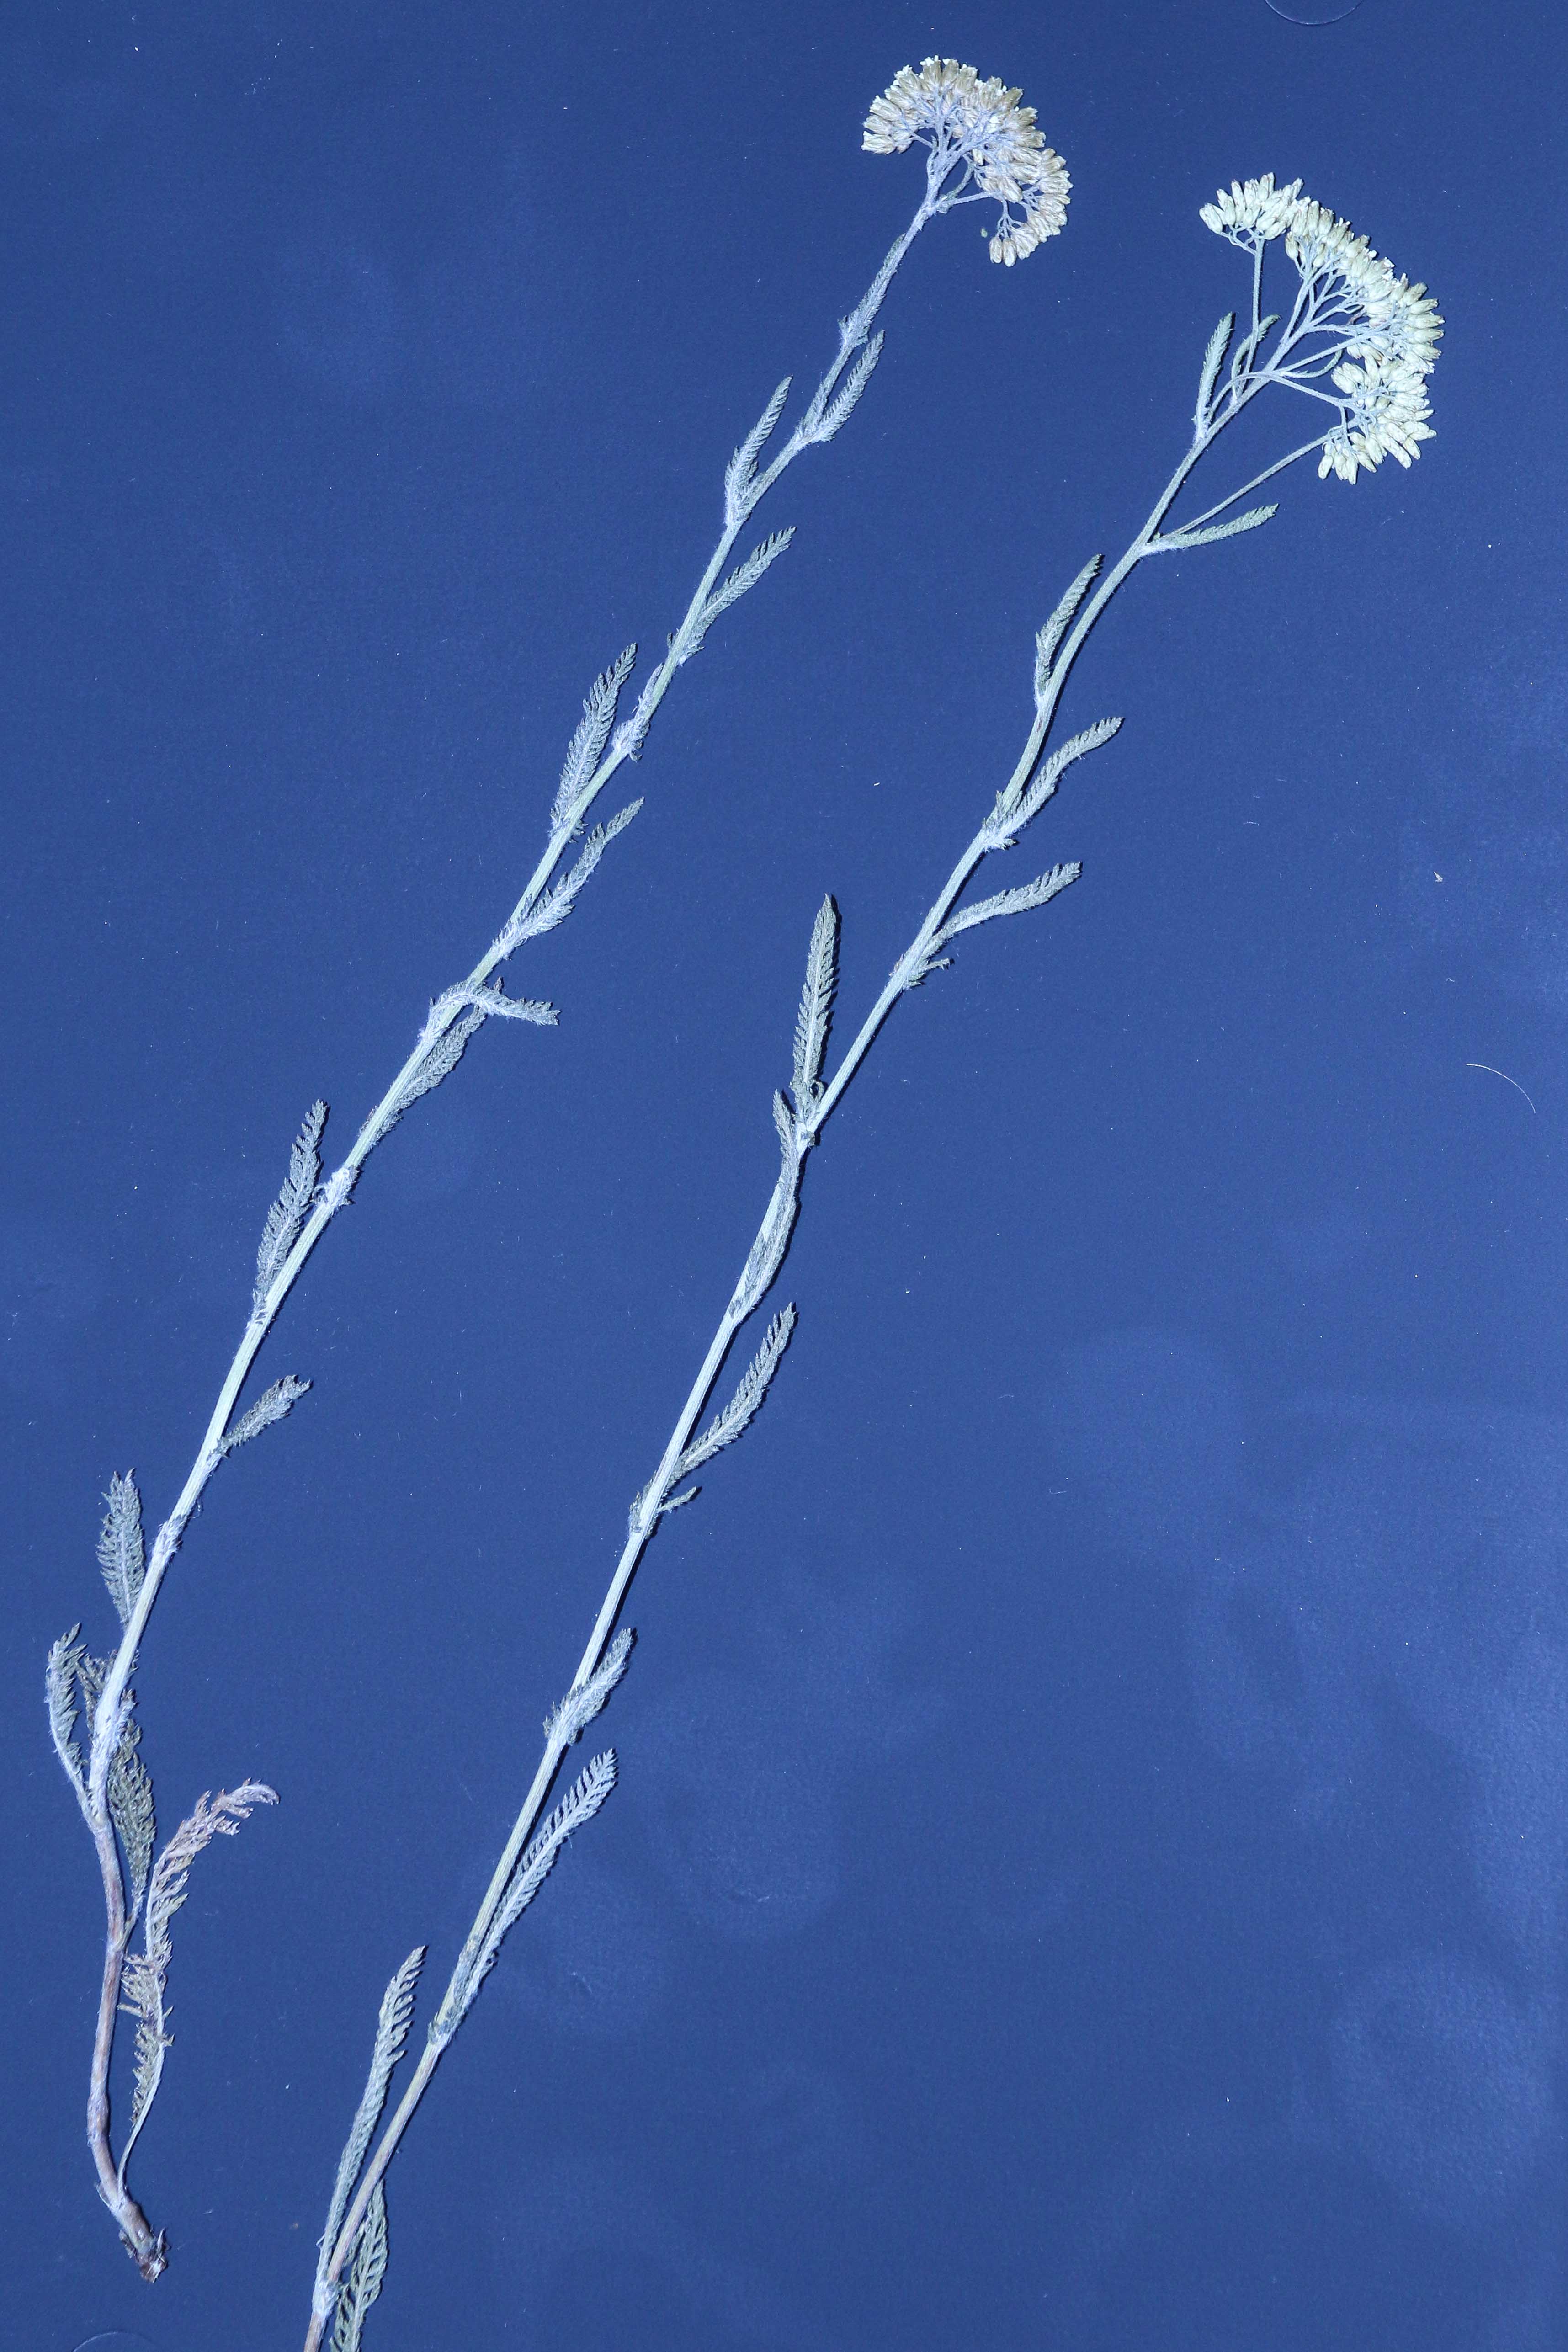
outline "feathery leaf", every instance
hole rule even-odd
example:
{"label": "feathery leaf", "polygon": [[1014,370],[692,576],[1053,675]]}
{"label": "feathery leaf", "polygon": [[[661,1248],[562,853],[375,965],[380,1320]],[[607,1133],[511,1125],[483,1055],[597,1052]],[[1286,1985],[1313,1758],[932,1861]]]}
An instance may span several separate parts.
{"label": "feathery leaf", "polygon": [[[656,1482],[656,1478],[649,1480],[634,1496],[628,1510],[627,1535],[629,1540],[636,1534],[642,1522],[649,1496]],[[666,1494],[645,1532],[650,1537],[657,1519],[695,1499],[701,1491],[700,1487],[693,1487],[681,1494]]]}
{"label": "feathery leaf", "polygon": [[551,812],[552,831],[573,824],[576,803],[596,771],[614,720],[621,689],[635,661],[637,649],[634,643],[627,646],[611,666],[596,677],[583,704],[583,716],[571,738]]}
{"label": "feathery leaf", "polygon": [[808,1112],[821,1097],[820,1076],[827,1045],[837,973],[838,912],[831,895],[824,898],[815,919],[809,950],[807,968],[795,1030],[792,1085],[797,1112]]}
{"label": "feathery leaf", "polygon": [[1107,718],[1081,731],[1042,762],[1016,802],[1009,805],[1000,794],[988,825],[991,849],[1011,848],[1017,837],[1033,820],[1056,791],[1061,777],[1069,766],[1111,740],[1124,724],[1120,717]]}
{"label": "feathery leaf", "polygon": [[337,2300],[332,2352],[360,2352],[365,2317],[381,2292],[386,2266],[388,2248],[387,2221],[383,2185],[378,2181],[368,2201],[365,2217],[358,2234],[352,2262]]}
{"label": "feathery leaf", "polygon": [[884,337],[879,331],[870,340],[857,359],[847,381],[821,415],[810,436],[815,443],[824,444],[834,437],[857,404],[880,357]]}
{"label": "feathery leaf", "polygon": [[776,1090],[773,1100],[774,1119],[780,1141],[781,1167],[766,1214],[732,1297],[728,1312],[737,1325],[751,1313],[769,1288],[786,1253],[798,1212],[802,1154],[793,1115],[783,1095]]}
{"label": "feathery leaf", "polygon": [[698,652],[714,620],[751,588],[791,542],[795,531],[792,525],[769,535],[710,594],[681,644],[676,665],[681,666]]}
{"label": "feathery leaf", "polygon": [[578,893],[597,866],[610,843],[632,821],[643,803],[640,797],[606,823],[594,826],[569,873],[542,895],[532,908],[507,927],[495,944],[496,952],[508,955],[523,940],[547,933],[563,922],[571,912]]}
{"label": "feathery leaf", "polygon": [[78,1622],[51,1645],[47,1663],[47,1693],[52,1738],[60,1761],[75,1790],[85,1815],[89,1811],[84,1759],[73,1735],[78,1715],[76,1687],[84,1654]]}
{"label": "feathery leaf", "polygon": [[630,719],[622,722],[616,730],[612,749],[617,758],[639,759],[653,714],[667,681],[666,674],[662,665],[647,680]]}
{"label": "feathery leaf", "polygon": [[789,1342],[797,1319],[794,1305],[789,1305],[772,1318],[763,1340],[726,1407],[682,1454],[672,1476],[682,1478],[738,1438],[760,1409],[779,1360]]}
{"label": "feathery leaf", "polygon": [[257,1254],[253,1310],[259,1318],[270,1288],[293,1247],[311,1205],[320,1171],[319,1141],[329,1112],[327,1104],[319,1098],[310,1108],[292,1148],[288,1170],[282,1189],[268,1212]]}
{"label": "feathery leaf", "polygon": [[1012,888],[963,909],[946,923],[936,944],[946,944],[958,933],[978,926],[996,918],[1019,913],[1043,905],[1081,876],[1082,865],[1074,862],[1057,866],[1030,884]]}
{"label": "feathery leaf", "polygon": [[1034,691],[1038,706],[1043,702],[1056,650],[1072,621],[1086,593],[1100,572],[1103,559],[1098,553],[1086,563],[1066,591],[1047,624],[1038,634]]}
{"label": "feathery leaf", "polygon": [[111,1474],[110,1488],[104,1498],[109,1507],[98,1538],[97,1556],[122,1628],[130,1623],[143,1580],[144,1559],[141,1503],[132,1471],[121,1477]]}
{"label": "feathery leaf", "polygon": [[1256,529],[1270,520],[1278,510],[1277,502],[1249,510],[1227,522],[1193,530],[1163,534],[1152,543],[1154,552],[1178,551],[1208,544]]}
{"label": "feathery leaf", "polygon": [[1235,312],[1226,314],[1216,327],[1207,348],[1194,415],[1195,436],[1202,434],[1208,421],[1208,410],[1215,385],[1235,324]]}
{"label": "feathery leaf", "polygon": [[107,1776],[106,1792],[110,1816],[125,1849],[131,1886],[130,1922],[134,1923],[147,1885],[156,1832],[152,1782],[137,1752],[141,1728],[127,1712]]}
{"label": "feathery leaf", "polygon": [[[437,1087],[456,1067],[470,1039],[486,1017],[485,1008],[474,1004],[469,992],[468,1008],[448,1025],[412,1074],[387,1103],[375,1128],[364,1146],[365,1153],[380,1142],[417,1099]],[[447,992],[433,1004],[418,1043],[422,1046],[438,1034],[455,1003],[465,1001],[465,991],[461,986]]]}
{"label": "feathery leaf", "polygon": [[612,1748],[594,1757],[538,1832],[518,1860],[502,1902],[468,1972],[457,1990],[455,2011],[444,2027],[444,2011],[432,2023],[433,2037],[440,2031],[455,2032],[495,1960],[504,1938],[538,1891],[566,1841],[599,1811],[616,1781],[616,1760]]}
{"label": "feathery leaf", "polygon": [[597,1667],[586,1682],[570,1691],[544,1720],[544,1731],[549,1743],[573,1744],[589,1723],[599,1714],[627,1669],[634,1638],[631,1629],[622,1628],[613,1637]]}
{"label": "feathery leaf", "polygon": [[751,496],[758,460],[761,450],[776,428],[790,388],[791,379],[787,375],[775,390],[756,425],[733,454],[725,472],[726,524],[733,527],[744,520],[754,501]]}
{"label": "feathery leaf", "polygon": [[274,1383],[232,1424],[220,1442],[219,1454],[225,1456],[289,1413],[293,1404],[309,1390],[311,1383],[289,1373]]}
{"label": "feathery leaf", "polygon": [[404,2049],[413,2011],[415,1988],[426,1948],[414,1948],[391,1979],[382,1997],[368,2078],[338,2168],[317,2271],[318,2293],[325,2286],[325,2274],[375,2128],[383,2109],[391,2076]]}
{"label": "feathery leaf", "polygon": [[204,1791],[193,1811],[169,1839],[152,1873],[145,1910],[142,1948],[128,1956],[121,1982],[121,2009],[136,2020],[134,2089],[131,2128],[120,2157],[120,2176],[122,2182],[131,2152],[150,2112],[160,2084],[165,2054],[172,2038],[167,2029],[166,1980],[171,1954],[170,1922],[186,1898],[189,1870],[196,1855],[217,1835],[232,1836],[257,1804],[277,1804],[277,1792],[264,1784],[246,1781],[213,1798]]}

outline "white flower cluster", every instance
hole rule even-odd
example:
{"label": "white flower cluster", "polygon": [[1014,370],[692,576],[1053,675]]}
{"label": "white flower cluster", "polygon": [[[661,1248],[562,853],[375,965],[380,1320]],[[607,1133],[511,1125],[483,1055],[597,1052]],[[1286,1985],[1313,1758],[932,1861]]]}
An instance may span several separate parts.
{"label": "white flower cluster", "polygon": [[980,194],[1000,201],[1002,213],[989,244],[990,258],[1009,268],[1064,226],[1071,182],[1061,158],[1046,144],[1031,108],[1019,106],[1020,91],[993,78],[981,80],[974,68],[951,58],[926,58],[918,71],[906,66],[873,102],[864,126],[863,148],[876,153],[902,152],[916,142],[931,150],[933,172],[938,178],[956,163],[966,163]]}
{"label": "white flower cluster", "polygon": [[1341,397],[1341,420],[1325,437],[1319,471],[1350,482],[1390,455],[1407,468],[1425,439],[1433,437],[1425,383],[1436,363],[1443,322],[1423,283],[1409,284],[1343,220],[1312,199],[1301,197],[1300,180],[1279,189],[1270,174],[1224,190],[1199,215],[1213,232],[1256,254],[1267,241],[1281,236],[1312,302],[1306,323],[1341,335],[1340,360],[1331,378]]}
{"label": "white flower cluster", "polygon": [[1277,189],[1271,173],[1260,179],[1232,184],[1229,192],[1219,191],[1215,204],[1200,207],[1200,217],[1215,233],[1249,250],[1282,234],[1300,194],[1300,179],[1282,189]]}

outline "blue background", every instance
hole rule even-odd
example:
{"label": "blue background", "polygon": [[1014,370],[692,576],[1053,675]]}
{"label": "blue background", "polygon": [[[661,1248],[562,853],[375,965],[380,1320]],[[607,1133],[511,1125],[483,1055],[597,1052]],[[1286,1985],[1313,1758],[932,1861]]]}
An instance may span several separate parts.
{"label": "blue background", "polygon": [[[800,1325],[757,1428],[655,1543],[632,1593],[633,1669],[605,1719],[621,1789],[519,1928],[422,2111],[392,2178],[392,2263],[369,2352],[570,2342],[581,2351],[1520,2352],[1568,2344],[1568,925],[1558,12],[1367,0],[1344,23],[1306,30],[1249,0],[972,6],[40,6],[13,14],[0,47],[6,1122],[0,1359],[15,1443],[6,1450],[5,2313],[0,2340],[68,2352],[124,2329],[159,2352],[250,2352],[302,2339],[314,2242],[385,1982],[411,1945],[443,1982],[568,1681],[625,1525],[755,1230],[776,1166],[769,1090],[787,1070],[811,916],[831,887],[842,909],[845,1035],[1010,768],[1030,717],[1030,640],[1066,580],[1128,541],[1184,446],[1204,343],[1246,264],[1201,227],[1214,187],[1270,168],[1349,215],[1449,321],[1432,389],[1439,438],[1352,489],[1298,467],[1277,520],[1249,540],[1146,566],[1088,646],[1063,723],[1124,714],[1118,741],[1073,773],[1005,881],[1081,856],[1083,881],[1049,911],[961,942],[956,966],[904,1000],[811,1163],[781,1295]],[[1012,271],[995,268],[977,209],[919,241],[888,301],[883,366],[851,425],[789,475],[758,520],[799,527],[790,553],[677,677],[632,786],[644,810],[569,922],[512,969],[562,1008],[559,1034],[492,1026],[371,1162],[262,1358],[315,1383],[285,1427],[226,1465],[158,1608],[137,1677],[163,1825],[246,1774],[282,1792],[199,1864],[174,1934],[175,2043],[134,2183],[174,2254],[144,2289],[92,2192],[80,2127],[100,1947],[95,1871],[39,1704],[47,1643],[78,1616],[106,1647],[111,1616],[91,1556],[110,1471],[134,1465],[154,1522],[173,1500],[243,1322],[256,1236],[312,1097],[326,1096],[340,1148],[411,1043],[430,996],[469,968],[533,866],[567,735],[594,671],[631,636],[656,651],[712,546],[723,461],[782,373],[808,384],[916,200],[919,162],[858,153],[870,99],[904,61],[949,51],[1022,86],[1074,181],[1066,234]]]}

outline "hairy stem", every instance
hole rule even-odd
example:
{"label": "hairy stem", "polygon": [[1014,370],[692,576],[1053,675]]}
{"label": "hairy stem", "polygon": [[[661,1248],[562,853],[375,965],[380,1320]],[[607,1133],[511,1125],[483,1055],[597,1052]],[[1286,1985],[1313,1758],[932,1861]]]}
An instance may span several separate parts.
{"label": "hairy stem", "polygon": [[140,2204],[124,2187],[111,2152],[109,2075],[121,1979],[131,1926],[125,1905],[123,1878],[114,1831],[106,1812],[95,1819],[93,1832],[104,1888],[107,1927],[103,1973],[93,2049],[87,2124],[88,2137],[100,2196],[120,2226],[122,2242],[145,2282],[155,2282],[167,2263],[162,2233],[155,2233]]}
{"label": "hairy stem", "polygon": [[176,1549],[224,1452],[231,1416],[259,1349],[326,1227],[348,1201],[367,1158],[454,1025],[512,950],[507,937],[538,907],[595,802],[625,761],[636,756],[677,669],[703,640],[706,607],[754,511],[784,471],[805,449],[831,437],[836,425],[827,412],[847,368],[864,345],[894,276],[915,236],[938,209],[930,188],[913,219],[893,246],[855,310],[839,326],[839,349],[785,446],[737,499],[663,658],[641,693],[634,722],[618,729],[593,772],[552,824],[542,855],[503,929],[440,1015],[432,1014],[418,1042],[361,1126],[350,1153],[325,1183],[286,1259],[253,1312],[224,1381],[190,1473],[173,1508],[158,1531],[136,1601],[110,1664],[97,1708],[88,1776],[88,1801],[104,1868],[110,1951],[93,2059],[89,2128],[100,2185],[112,2180],[115,2193],[104,2192],[145,2275],[154,2278],[164,2265],[161,2244],[116,2176],[109,2147],[108,2076],[127,1935],[123,1885],[106,1801],[107,1784],[140,1643]]}
{"label": "hairy stem", "polygon": [[[322,2276],[329,2294],[313,2314],[304,2352],[317,2352],[330,2309],[330,2296],[348,2266],[372,2194],[384,2175],[461,2019],[471,1972],[505,1898],[515,1870],[539,1820],[570,1740],[551,1732],[431,2027],[422,2058],[366,2166]],[[580,1689],[599,1667],[631,1584],[677,1475],[679,1462],[716,1384],[735,1336],[767,1295],[747,1296],[745,1275],[735,1286],[650,1482],[643,1491],[626,1540],[570,1686]],[[927,956],[970,879],[996,840],[989,814],[966,847],[845,1053],[834,1077],[813,1107],[798,1106],[793,1128],[799,1153],[795,1174],[854,1076],[897,999],[925,970]],[[1093,623],[1138,562],[1155,547],[1164,519],[1193,468],[1223,427],[1220,422],[1196,437],[1138,533],[1082,612],[1061,651],[1002,801],[1016,801],[1037,766],[1069,671]],[[775,1185],[747,1264],[749,1268],[772,1224],[779,1192]]]}

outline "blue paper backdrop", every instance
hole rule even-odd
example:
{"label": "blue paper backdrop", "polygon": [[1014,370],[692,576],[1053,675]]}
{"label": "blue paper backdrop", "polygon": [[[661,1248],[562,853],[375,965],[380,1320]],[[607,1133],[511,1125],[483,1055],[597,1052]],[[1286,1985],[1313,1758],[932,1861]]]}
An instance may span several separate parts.
{"label": "blue paper backdrop", "polygon": [[[801,1322],[756,1431],[655,1543],[632,1594],[633,1670],[606,1717],[622,1786],[509,1947],[392,2177],[392,2262],[370,2352],[571,2342],[580,2352],[1543,2352],[1568,2341],[1568,830],[1558,14],[1371,0],[1320,29],[1261,0],[966,5],[946,18],[867,1],[601,9],[185,4],[15,11],[0,40],[6,1119],[0,1352],[7,1453],[4,2341],[67,2352],[101,2330],[158,2352],[260,2352],[302,2341],[316,2238],[385,1981],[413,1943],[443,1981],[765,1198],[811,915],[825,888],[843,910],[843,1023],[873,993],[1003,778],[1028,729],[1032,631],[1095,549],[1124,545],[1179,454],[1216,317],[1246,298],[1242,260],[1205,232],[1197,207],[1234,173],[1298,174],[1412,276],[1430,282],[1449,321],[1433,384],[1438,439],[1355,488],[1288,476],[1270,530],[1145,569],[1091,643],[1063,722],[1124,714],[1119,740],[1073,774],[1006,880],[1081,856],[1084,877],[1050,910],[964,942],[897,1012],[810,1168],[784,1290]],[[846,430],[793,470],[758,522],[799,527],[793,548],[681,672],[636,773],[637,821],[517,991],[561,1007],[558,1032],[499,1028],[373,1160],[273,1339],[261,1374],[313,1381],[289,1423],[224,1467],[156,1611],[138,1676],[147,1755],[170,1827],[201,1790],[256,1775],[283,1796],[196,1865],[169,1988],[177,2038],[135,2180],[173,2248],[167,2277],[144,2289],[97,2207],[80,2130],[101,1929],[92,1862],[38,1703],[46,1644],[76,1617],[105,1645],[111,1621],[91,1554],[110,1474],[133,1465],[155,1519],[180,1486],[246,1312],[254,1249],[305,1108],[318,1092],[343,1140],[512,903],[542,837],[561,752],[594,671],[632,636],[656,652],[717,529],[722,462],[786,369],[804,383],[906,216],[918,163],[859,153],[869,100],[904,63],[936,48],[1019,83],[1073,173],[1067,233],[1012,272],[984,253],[980,213],[938,225],[900,278],[881,369]]]}

